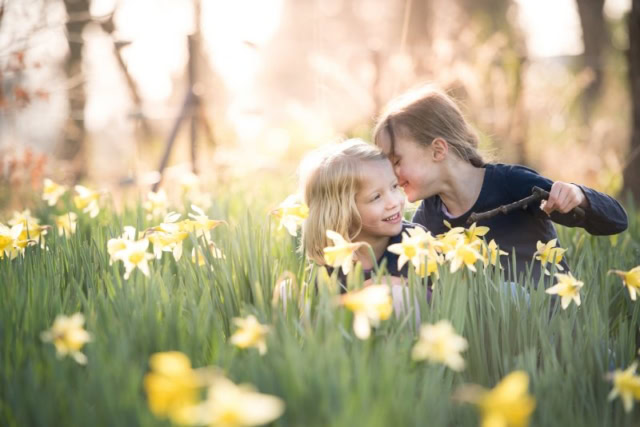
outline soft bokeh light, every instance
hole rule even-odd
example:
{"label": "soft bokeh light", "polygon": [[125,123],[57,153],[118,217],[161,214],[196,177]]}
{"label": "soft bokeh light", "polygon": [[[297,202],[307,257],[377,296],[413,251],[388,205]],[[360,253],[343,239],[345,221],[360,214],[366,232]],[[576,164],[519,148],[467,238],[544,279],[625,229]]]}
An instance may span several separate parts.
{"label": "soft bokeh light", "polygon": [[537,57],[565,55],[576,55],[581,53],[583,49],[580,24],[574,0],[517,0],[520,10],[520,20],[527,34],[528,48],[531,55]]}
{"label": "soft bokeh light", "polygon": [[[244,171],[233,171],[233,176],[251,174],[254,169],[278,169],[283,158],[343,134],[366,130],[387,100],[403,89],[428,80],[449,88],[464,87],[475,122],[496,140],[514,138],[508,134],[513,107],[510,103],[509,66],[498,67],[505,52],[502,34],[478,45],[476,26],[470,25],[464,7],[455,2],[432,0],[429,7],[411,2],[411,15],[425,22],[405,33],[404,14],[409,3],[377,3],[371,0],[307,2],[287,2],[283,0],[200,0],[201,55],[197,58],[203,98],[218,141],[217,161],[243,165]],[[187,37],[196,30],[194,0],[92,0],[91,16],[104,19],[114,12],[115,33],[108,35],[97,22],[87,25],[83,33],[86,100],[84,115],[91,146],[93,176],[97,178],[116,181],[157,168],[160,153],[149,155],[139,132],[141,116],[145,116],[162,144],[177,116],[185,96],[188,55]],[[0,39],[0,51],[8,46],[15,50],[25,46],[27,59],[45,66],[28,68],[19,84],[34,90],[45,88],[49,99],[35,99],[21,111],[0,116],[0,147],[30,145],[49,154],[56,152],[68,114],[66,87],[80,82],[67,82],[62,65],[68,50],[64,27],[66,16],[63,2],[48,2],[43,16],[38,14],[39,1],[12,3],[6,9]],[[514,0],[518,9],[517,21],[523,31],[530,60],[524,70],[526,107],[532,121],[543,120],[558,136],[574,127],[567,111],[574,93],[588,81],[587,75],[577,75],[570,64],[582,51],[581,29],[574,0]],[[141,106],[136,106],[114,53],[113,42],[124,45],[120,52],[141,97]],[[606,0],[605,12],[610,19],[620,19],[629,8],[630,0]],[[620,143],[589,167],[593,170],[621,166],[616,156]],[[172,154],[171,163],[189,161],[188,149],[178,146]],[[612,183],[611,172],[593,173],[595,182]],[[188,135],[185,126],[178,134],[179,145]],[[616,46],[624,46],[624,36],[613,36]],[[611,123],[593,129],[612,129],[621,124]],[[564,96],[538,96],[560,90]],[[513,148],[503,147],[507,161]],[[531,159],[538,161],[543,157],[534,152]],[[549,168],[557,168],[546,156]],[[28,41],[15,44],[15,37]],[[37,25],[44,15],[44,26]],[[625,140],[619,134],[612,139]]]}

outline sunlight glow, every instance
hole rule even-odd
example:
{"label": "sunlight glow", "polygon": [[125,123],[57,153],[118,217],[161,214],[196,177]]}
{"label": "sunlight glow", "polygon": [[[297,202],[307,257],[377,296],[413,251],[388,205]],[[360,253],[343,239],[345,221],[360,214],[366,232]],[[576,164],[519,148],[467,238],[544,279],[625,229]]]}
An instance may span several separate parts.
{"label": "sunlight glow", "polygon": [[515,0],[518,4],[520,13],[519,19],[527,35],[527,45],[530,55],[534,57],[544,57],[568,55],[577,55],[583,52],[580,23],[574,0]]}
{"label": "sunlight glow", "polygon": [[[519,7],[519,20],[526,33],[528,50],[532,57],[547,57],[569,55],[578,55],[583,52],[582,31],[575,0],[515,0]],[[630,0],[606,0],[604,10],[608,18],[619,19],[630,9]]]}

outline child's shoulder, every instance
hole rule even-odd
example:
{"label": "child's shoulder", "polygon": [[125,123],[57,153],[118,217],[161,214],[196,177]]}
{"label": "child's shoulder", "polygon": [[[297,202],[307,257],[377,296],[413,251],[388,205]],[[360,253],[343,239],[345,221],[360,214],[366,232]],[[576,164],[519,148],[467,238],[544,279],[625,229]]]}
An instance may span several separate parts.
{"label": "child's shoulder", "polygon": [[546,187],[549,180],[541,175],[535,170],[523,165],[515,164],[492,163],[486,166],[486,170],[485,179],[489,185],[493,186],[499,184],[508,188],[516,187],[537,185],[542,187]]}
{"label": "child's shoulder", "polygon": [[508,194],[510,201],[521,199],[531,194],[531,190],[535,185],[549,191],[553,182],[529,167],[517,164],[510,164],[494,163],[488,165],[484,184],[487,188],[491,188],[493,192]]}
{"label": "child's shoulder", "polygon": [[518,164],[492,163],[490,163],[485,166],[487,170],[492,172],[494,175],[512,178],[511,177],[535,175],[540,175],[537,171],[529,167]]}

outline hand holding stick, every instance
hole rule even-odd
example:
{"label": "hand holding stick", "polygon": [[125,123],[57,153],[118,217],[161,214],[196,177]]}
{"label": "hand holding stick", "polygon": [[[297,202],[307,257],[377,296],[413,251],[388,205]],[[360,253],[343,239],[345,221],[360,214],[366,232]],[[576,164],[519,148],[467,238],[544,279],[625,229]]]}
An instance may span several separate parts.
{"label": "hand holding stick", "polygon": [[[472,213],[467,220],[467,224],[469,224],[493,217],[499,214],[507,214],[518,208],[525,209],[532,203],[549,199],[549,192],[538,187],[534,186],[532,190],[532,195],[518,201],[481,213]],[[585,214],[584,210],[579,207],[575,207],[570,212],[574,217],[576,219],[584,218]]]}

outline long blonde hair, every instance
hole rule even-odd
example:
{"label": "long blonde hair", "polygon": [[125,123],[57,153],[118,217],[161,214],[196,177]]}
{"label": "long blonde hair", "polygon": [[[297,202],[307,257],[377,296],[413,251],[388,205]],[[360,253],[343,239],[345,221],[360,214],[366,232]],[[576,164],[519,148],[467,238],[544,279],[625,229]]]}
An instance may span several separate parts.
{"label": "long blonde hair", "polygon": [[387,160],[386,155],[375,146],[360,139],[350,139],[341,143],[328,145],[307,154],[299,167],[300,184],[304,199],[309,208],[309,214],[303,225],[303,242],[307,257],[321,265],[325,264],[323,249],[331,245],[326,236],[326,229],[336,231],[350,241],[360,233],[362,227],[361,218],[355,201],[355,197],[360,185],[361,171],[361,161]]}
{"label": "long blonde hair", "polygon": [[460,158],[477,167],[481,167],[486,164],[478,149],[478,136],[465,119],[460,109],[450,97],[433,85],[427,85],[415,90],[411,91],[392,100],[378,120],[373,133],[374,142],[378,145],[383,133],[389,139],[391,146],[390,154],[393,154],[396,136],[405,132],[419,143],[428,146],[437,138],[445,140],[457,155]]}

